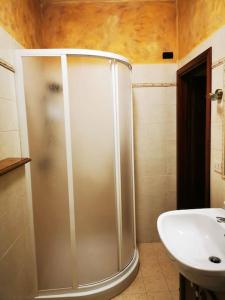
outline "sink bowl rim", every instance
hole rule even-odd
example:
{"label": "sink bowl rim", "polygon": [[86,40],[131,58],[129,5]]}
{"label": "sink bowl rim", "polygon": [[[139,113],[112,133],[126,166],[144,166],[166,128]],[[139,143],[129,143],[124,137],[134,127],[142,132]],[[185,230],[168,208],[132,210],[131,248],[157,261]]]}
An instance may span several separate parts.
{"label": "sink bowl rim", "polygon": [[[210,276],[225,275],[225,259],[223,259],[223,264],[213,264],[211,265],[215,267],[215,269],[207,268],[207,266],[199,266],[194,264],[190,264],[187,260],[176,253],[167,245],[165,235],[163,235],[162,225],[164,220],[166,216],[175,215],[190,215],[188,214],[195,215],[202,215],[211,219],[213,218],[211,217],[221,216],[225,217],[225,210],[221,208],[208,208],[206,209],[197,209],[179,210],[175,210],[162,213],[158,218],[157,223],[158,232],[161,240],[167,250],[174,259],[185,268],[190,270],[191,269],[196,271],[197,272],[204,272],[204,274]],[[222,226],[225,234],[225,224],[219,223],[215,223],[219,226]]]}

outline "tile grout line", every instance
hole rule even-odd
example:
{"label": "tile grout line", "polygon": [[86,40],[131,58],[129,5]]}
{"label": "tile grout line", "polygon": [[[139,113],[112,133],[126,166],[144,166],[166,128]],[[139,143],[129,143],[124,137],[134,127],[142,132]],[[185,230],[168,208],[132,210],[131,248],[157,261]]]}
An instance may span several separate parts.
{"label": "tile grout line", "polygon": [[1,97],[0,95],[0,100],[4,101],[8,101],[14,103],[16,103],[16,98],[14,97],[15,98],[11,98]]}
{"label": "tile grout line", "polygon": [[[167,279],[166,275],[164,275],[164,273],[162,269],[162,263],[160,263],[160,260],[158,255],[157,254],[157,259],[160,266],[160,268],[162,271],[162,275],[164,279],[167,286],[168,292],[171,297],[171,300],[173,298],[172,296],[172,292],[174,292],[170,290],[170,287],[168,282]],[[165,252],[165,255],[168,259],[169,263],[170,261],[170,260],[167,254]]]}
{"label": "tile grout line", "polygon": [[[160,273],[165,281],[166,287],[167,287],[167,291],[159,291],[155,292],[157,291],[150,293],[152,292],[148,292],[146,287],[145,285],[145,281],[143,280],[144,285],[146,290],[147,295],[147,299],[150,295],[151,297],[151,294],[168,293],[170,296],[170,291],[166,280],[163,273],[161,265],[159,262],[157,252],[155,248],[154,250],[154,244],[155,244],[153,241],[152,245],[153,243],[152,247],[153,245],[153,255],[155,256],[158,266],[159,264],[160,269]],[[146,277],[148,277],[147,275]],[[144,276],[143,277],[144,279]]]}
{"label": "tile grout line", "polygon": [[159,258],[158,254],[157,256],[157,260],[159,264],[161,272],[166,284],[169,294],[170,294],[170,291],[169,286],[163,271]]}
{"label": "tile grout line", "polygon": [[[165,276],[163,271],[162,273],[167,285],[169,293],[171,294],[174,293],[178,291],[179,293],[179,287],[178,290],[171,290],[168,282],[166,278],[166,274]],[[172,261],[171,263],[170,260],[168,256],[168,261],[173,265]],[[160,267],[161,265],[159,261]]]}
{"label": "tile grout line", "polygon": [[[139,271],[141,276],[141,280],[142,282],[144,287],[144,291],[147,297],[147,290],[145,284],[143,275],[140,267],[139,266],[139,270],[138,273]],[[140,265],[141,263],[141,258],[140,260]]]}
{"label": "tile grout line", "polygon": [[[163,271],[162,270],[162,275],[166,283],[169,294],[170,292],[169,286]],[[161,265],[159,259],[159,258],[157,255],[157,259],[160,266],[161,271],[162,269]]]}
{"label": "tile grout line", "polygon": [[8,130],[0,130],[0,133],[15,132],[19,132],[19,129],[12,129]]}
{"label": "tile grout line", "polygon": [[4,258],[10,251],[17,242],[23,235],[23,233],[22,233],[18,236],[17,237],[10,245],[5,252],[1,255],[0,259],[0,263]]}

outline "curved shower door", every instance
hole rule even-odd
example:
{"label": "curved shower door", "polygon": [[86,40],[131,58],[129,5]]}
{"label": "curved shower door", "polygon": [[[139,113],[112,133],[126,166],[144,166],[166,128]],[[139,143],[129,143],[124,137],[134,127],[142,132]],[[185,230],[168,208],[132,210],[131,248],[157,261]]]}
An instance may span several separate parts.
{"label": "curved shower door", "polygon": [[32,158],[31,169],[31,179],[34,222],[38,285],[38,289],[41,290],[72,287],[72,280],[71,276],[72,268],[71,264],[69,206],[68,199],[68,193],[66,153],[66,140],[64,126],[64,107],[62,86],[61,57],[23,57],[23,70],[26,105],[26,109],[30,158]]}
{"label": "curved shower door", "polygon": [[[129,273],[134,260],[137,268],[138,256],[135,251],[134,191],[132,107],[131,88],[131,75],[128,62],[115,58],[107,58],[112,54],[83,56],[77,53],[73,55],[65,53],[60,56],[50,57],[22,57],[28,134],[29,152],[32,159],[31,170],[31,181],[34,219],[38,288],[42,291],[63,289],[77,292],[108,284],[117,280]],[[125,272],[120,272],[128,266]]]}
{"label": "curved shower door", "polygon": [[79,284],[86,284],[100,281],[109,277],[118,272],[118,256],[116,206],[116,199],[114,177],[115,177],[114,150],[114,136],[112,86],[110,60],[93,58],[78,57],[68,56],[68,76],[70,109],[73,173],[75,212],[76,248],[77,260],[77,275]]}

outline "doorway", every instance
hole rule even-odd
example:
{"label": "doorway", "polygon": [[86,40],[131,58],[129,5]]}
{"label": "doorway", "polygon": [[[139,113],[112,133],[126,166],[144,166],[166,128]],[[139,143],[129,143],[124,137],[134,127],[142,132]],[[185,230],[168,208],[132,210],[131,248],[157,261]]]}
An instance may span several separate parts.
{"label": "doorway", "polygon": [[[211,77],[212,55],[212,47],[201,54],[177,71],[177,209],[184,209],[205,208],[210,207],[210,139],[211,117],[211,101],[209,97],[211,90]],[[195,290],[191,287],[191,283],[184,277],[180,274],[180,300],[187,300],[195,299]]]}
{"label": "doorway", "polygon": [[182,209],[201,208],[210,207],[210,132],[211,110],[211,101],[209,97],[211,90],[211,79],[212,49],[211,47],[177,71],[177,208]]}

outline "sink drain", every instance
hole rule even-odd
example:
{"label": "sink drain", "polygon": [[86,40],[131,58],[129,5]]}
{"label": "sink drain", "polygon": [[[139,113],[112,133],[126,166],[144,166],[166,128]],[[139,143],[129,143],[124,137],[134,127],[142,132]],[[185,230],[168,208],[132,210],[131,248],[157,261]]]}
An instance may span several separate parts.
{"label": "sink drain", "polygon": [[210,256],[209,259],[212,263],[217,263],[215,264],[221,263],[221,259],[218,257],[214,256]]}

